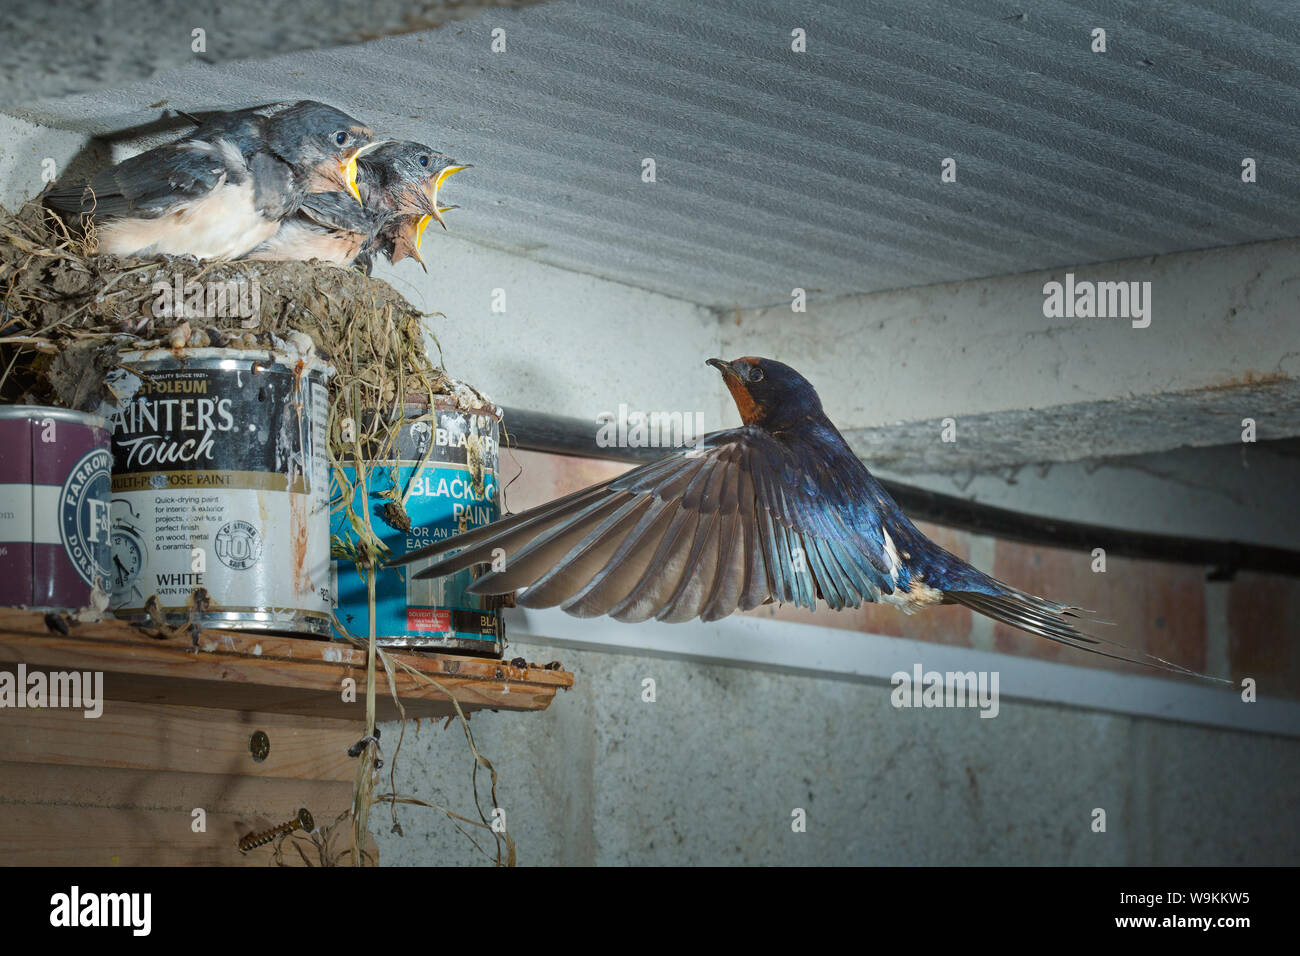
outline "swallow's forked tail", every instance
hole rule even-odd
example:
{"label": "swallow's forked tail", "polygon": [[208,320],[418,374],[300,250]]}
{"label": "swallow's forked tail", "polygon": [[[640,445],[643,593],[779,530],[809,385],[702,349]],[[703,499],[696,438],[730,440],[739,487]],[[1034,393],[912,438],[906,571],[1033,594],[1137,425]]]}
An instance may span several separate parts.
{"label": "swallow's forked tail", "polygon": [[1231,681],[1205,674],[1118,642],[1087,633],[1079,629],[1072,621],[1082,619],[1082,609],[1050,601],[1011,587],[1001,582],[995,582],[1002,593],[992,594],[975,591],[943,591],[946,599],[1015,628],[1067,646],[1114,659],[1143,665],[1170,672],[1230,685]]}

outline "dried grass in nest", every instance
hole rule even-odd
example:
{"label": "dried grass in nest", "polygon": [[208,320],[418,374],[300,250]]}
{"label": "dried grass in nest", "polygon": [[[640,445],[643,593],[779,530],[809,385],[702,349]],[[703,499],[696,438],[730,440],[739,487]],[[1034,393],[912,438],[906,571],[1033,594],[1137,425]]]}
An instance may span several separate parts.
{"label": "dried grass in nest", "polygon": [[[299,262],[195,262],[183,259],[143,260],[96,255],[93,230],[74,235],[57,216],[30,202],[13,215],[0,208],[0,403],[44,404],[92,412],[115,400],[104,383],[123,351],[170,347],[181,357],[185,348],[214,347],[269,350],[290,344],[300,354],[312,349],[336,368],[329,382],[329,453],[337,493],[332,496],[331,509],[345,515],[352,537],[333,536],[331,557],[352,560],[369,585],[371,633],[362,637],[338,630],[368,651],[366,723],[349,817],[353,840],[347,853],[321,851],[322,862],[344,858],[359,866],[381,754],[375,731],[376,666],[383,665],[394,700],[402,710],[391,675],[404,664],[379,650],[374,641],[374,572],[387,550],[374,532],[368,511],[358,515],[352,505],[356,483],[368,483],[367,460],[393,458],[402,424],[431,419],[435,401],[451,401],[465,409],[488,404],[482,395],[452,378],[429,358],[423,315],[387,284],[352,270]],[[238,314],[200,318],[155,314],[160,282],[175,288],[178,277],[182,288],[190,282],[256,284],[259,300],[256,321]],[[474,787],[480,823],[418,798],[392,793],[384,795],[394,812],[398,801],[439,808],[455,821],[490,828]],[[452,698],[474,759],[473,783],[481,766],[489,771],[495,807],[497,772],[475,747],[465,714]],[[514,863],[514,845],[508,834],[496,834],[498,863]],[[403,418],[401,403],[413,399],[429,404],[422,418]],[[403,517],[410,488],[392,494],[393,515]],[[343,468],[356,462],[357,475],[350,480]],[[450,693],[426,675],[410,672]]]}
{"label": "dried grass in nest", "polygon": [[[353,635],[336,619],[336,629],[367,651],[366,735],[362,740],[362,758],[354,785],[352,859],[360,861],[371,806],[376,799],[389,801],[394,830],[400,832],[395,810],[398,802],[418,804],[443,811],[481,852],[482,848],[458,821],[486,828],[496,838],[498,864],[514,865],[516,852],[511,836],[493,831],[479,802],[477,783],[478,767],[483,766],[491,774],[491,798],[497,807],[497,771],[477,749],[466,717],[448,688],[378,649],[375,639],[375,569],[389,551],[374,530],[368,508],[358,514],[353,505],[356,486],[370,487],[370,461],[396,460],[401,427],[422,421],[434,422],[436,401],[452,401],[466,409],[487,403],[480,393],[451,379],[430,361],[422,338],[391,311],[358,310],[338,331],[341,341],[349,343],[349,352],[339,351],[331,393],[329,445],[334,477],[333,511],[344,514],[351,536],[332,535],[331,556],[352,561],[368,587],[369,631],[364,638]],[[441,690],[452,702],[475,760],[472,776],[474,797],[481,824],[441,806],[394,792],[375,798],[375,773],[381,753],[375,729],[376,658],[382,662],[390,693],[401,714],[401,728],[394,763],[408,722],[393,680],[395,665]],[[387,509],[390,524],[410,523],[404,508],[412,488],[399,485],[394,465]],[[427,405],[422,415],[407,417],[404,408],[409,401]],[[350,478],[344,466],[353,465],[355,477]]]}

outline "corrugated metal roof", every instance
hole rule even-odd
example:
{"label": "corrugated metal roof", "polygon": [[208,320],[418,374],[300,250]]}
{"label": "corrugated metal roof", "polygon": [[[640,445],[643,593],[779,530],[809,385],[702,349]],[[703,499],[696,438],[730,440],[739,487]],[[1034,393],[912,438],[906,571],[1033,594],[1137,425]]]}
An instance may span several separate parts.
{"label": "corrugated metal roof", "polygon": [[[547,4],[357,46],[214,68],[200,65],[153,79],[116,96],[90,94],[40,106],[35,115],[64,123],[139,118],[144,105],[166,96],[174,107],[197,108],[311,95],[337,103],[392,134],[431,141],[476,166],[446,190],[462,207],[450,221],[457,235],[558,265],[722,308],[787,302],[793,286],[831,296],[1300,235],[1300,8],[1291,2],[1059,0],[1019,4],[978,0],[808,3],[764,0],[602,0]],[[1091,52],[1092,29],[1106,29],[1108,52]],[[1258,182],[1241,182],[1242,158],[1258,163]],[[956,160],[957,182],[939,181],[944,157]],[[506,53],[490,52],[492,29],[505,28]],[[807,53],[791,51],[793,28],[807,30]],[[645,158],[656,160],[656,183],[641,181]]]}

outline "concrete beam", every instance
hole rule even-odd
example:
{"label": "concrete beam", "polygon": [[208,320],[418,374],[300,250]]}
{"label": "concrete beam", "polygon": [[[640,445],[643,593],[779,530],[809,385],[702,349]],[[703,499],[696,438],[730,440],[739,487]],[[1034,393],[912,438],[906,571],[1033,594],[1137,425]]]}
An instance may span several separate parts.
{"label": "concrete beam", "polygon": [[1150,533],[1252,543],[1290,549],[1300,540],[1300,510],[1290,506],[1295,487],[1300,487],[1300,439],[1272,442],[1180,449],[1158,453],[1096,460],[1009,467],[995,470],[900,475],[867,460],[877,473],[945,494],[1043,517]]}
{"label": "concrete beam", "polygon": [[[1265,375],[1248,374],[1219,386],[1160,394],[1134,395],[1048,407],[960,414],[871,428],[848,429],[846,436],[862,459],[900,475],[933,472],[978,472],[1042,462],[1056,462],[1135,455],[1156,451],[1240,442],[1244,419],[1255,421],[1258,441],[1294,436],[1300,428],[1300,380],[1273,373]],[[954,420],[956,441],[941,440],[947,417]]]}

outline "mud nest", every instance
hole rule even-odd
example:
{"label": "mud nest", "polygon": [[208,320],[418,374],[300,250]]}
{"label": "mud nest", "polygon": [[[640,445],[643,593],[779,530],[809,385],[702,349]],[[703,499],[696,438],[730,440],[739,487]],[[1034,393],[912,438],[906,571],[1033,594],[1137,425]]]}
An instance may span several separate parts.
{"label": "mud nest", "polygon": [[273,349],[294,340],[296,352],[306,352],[303,334],[326,362],[360,349],[374,367],[363,374],[369,398],[392,401],[389,391],[403,372],[421,371],[435,394],[454,393],[457,385],[425,358],[424,315],[386,283],[353,270],[306,262],[200,262],[184,259],[131,259],[94,254],[94,235],[73,234],[55,215],[31,202],[14,215],[0,209],[0,403],[45,404],[93,412],[114,401],[102,383],[121,351],[169,347],[181,354],[186,347]]}

